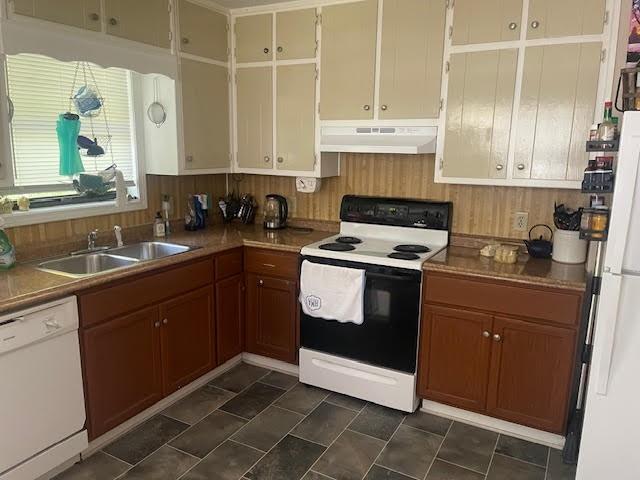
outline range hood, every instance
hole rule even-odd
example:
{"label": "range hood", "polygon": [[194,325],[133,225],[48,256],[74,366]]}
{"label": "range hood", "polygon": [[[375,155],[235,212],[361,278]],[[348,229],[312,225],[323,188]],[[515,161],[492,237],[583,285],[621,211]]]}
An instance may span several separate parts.
{"label": "range hood", "polygon": [[437,127],[374,126],[343,127],[339,126],[322,126],[321,131],[321,137],[320,152],[384,153],[415,154],[436,153]]}

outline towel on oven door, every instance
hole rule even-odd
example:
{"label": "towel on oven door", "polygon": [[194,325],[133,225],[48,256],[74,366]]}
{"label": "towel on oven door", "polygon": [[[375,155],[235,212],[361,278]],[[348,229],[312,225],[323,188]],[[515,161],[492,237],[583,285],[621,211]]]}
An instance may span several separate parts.
{"label": "towel on oven door", "polygon": [[364,270],[314,263],[304,260],[301,269],[300,292],[299,300],[305,314],[314,317],[330,320],[334,320],[344,323],[351,322],[358,325],[362,324],[364,320],[363,310],[364,298],[364,290],[366,279]]}

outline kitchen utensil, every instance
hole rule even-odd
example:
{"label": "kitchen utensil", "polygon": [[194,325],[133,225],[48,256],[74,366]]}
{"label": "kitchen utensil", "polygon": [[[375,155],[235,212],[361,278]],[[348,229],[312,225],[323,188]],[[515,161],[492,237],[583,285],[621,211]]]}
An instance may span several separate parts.
{"label": "kitchen utensil", "polygon": [[288,206],[286,198],[280,195],[274,194],[270,194],[266,196],[266,201],[264,209],[264,228],[273,230],[285,228],[288,215]]}
{"label": "kitchen utensil", "polygon": [[563,230],[576,231],[580,229],[580,225],[583,209],[574,210],[567,207],[563,204],[558,205],[554,203],[554,224],[558,230]]}
{"label": "kitchen utensil", "polygon": [[[527,247],[528,252],[531,257],[538,258],[551,258],[553,247],[552,239],[553,241],[553,230],[548,225],[542,224],[537,224],[532,227],[529,232],[529,240],[525,240],[524,242]],[[549,240],[544,239],[543,235],[536,239],[532,239],[532,232],[539,227],[542,227],[548,229],[551,235]]]}

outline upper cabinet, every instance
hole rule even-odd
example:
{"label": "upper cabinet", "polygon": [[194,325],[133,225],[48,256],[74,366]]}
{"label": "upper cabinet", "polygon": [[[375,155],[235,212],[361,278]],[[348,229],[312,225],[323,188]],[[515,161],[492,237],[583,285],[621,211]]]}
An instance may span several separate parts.
{"label": "upper cabinet", "polygon": [[315,9],[304,9],[276,13],[276,56],[277,60],[287,60],[311,58],[315,58],[317,46],[316,39],[316,31],[317,17]]}
{"label": "upper cabinet", "polygon": [[380,71],[379,118],[386,119],[436,118],[439,116],[446,5],[442,0],[384,0],[382,18],[381,59]]}
{"label": "upper cabinet", "polygon": [[179,47],[181,52],[221,62],[228,62],[229,53],[228,36],[228,17],[225,15],[186,0],[180,0],[179,7],[179,22],[180,32]]}
{"label": "upper cabinet", "polygon": [[365,1],[322,7],[321,95],[320,119],[325,120],[367,120],[373,118],[375,74],[377,18],[378,4],[376,0],[363,0]]}
{"label": "upper cabinet", "polygon": [[47,0],[13,0],[13,11],[17,14],[93,31],[101,31],[102,26],[101,11],[101,0],[59,0],[55,1]]}
{"label": "upper cabinet", "polygon": [[273,26],[273,15],[270,13],[264,14],[239,17],[235,19],[235,50],[236,62],[240,63],[263,62],[272,60]]}
{"label": "upper cabinet", "polygon": [[171,43],[169,0],[137,0],[133,2],[129,0],[104,0],[105,4],[106,28],[107,34],[163,48],[169,48]]}
{"label": "upper cabinet", "polygon": [[606,0],[529,0],[529,15],[527,29],[527,39],[533,39],[589,35],[597,35],[603,33]]}
{"label": "upper cabinet", "polygon": [[458,45],[477,44],[518,40],[520,35],[523,0],[455,0],[455,6],[453,24],[451,28],[451,39],[452,45]]}

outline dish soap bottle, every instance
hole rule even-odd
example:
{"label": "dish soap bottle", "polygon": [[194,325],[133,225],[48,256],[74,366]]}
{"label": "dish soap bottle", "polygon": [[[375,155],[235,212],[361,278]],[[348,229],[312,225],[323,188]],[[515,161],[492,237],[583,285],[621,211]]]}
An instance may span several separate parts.
{"label": "dish soap bottle", "polygon": [[164,237],[166,233],[164,220],[163,219],[161,213],[158,211],[155,218],[154,223],[154,236],[159,238]]}
{"label": "dish soap bottle", "polygon": [[0,217],[0,270],[7,270],[15,266],[16,258],[15,253],[15,249],[4,230],[4,226],[5,224],[4,220]]}

